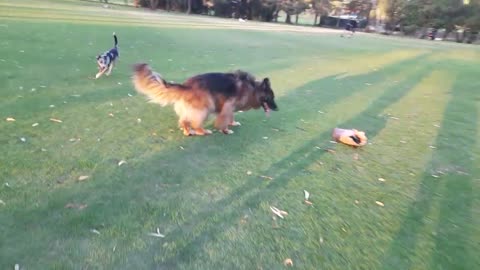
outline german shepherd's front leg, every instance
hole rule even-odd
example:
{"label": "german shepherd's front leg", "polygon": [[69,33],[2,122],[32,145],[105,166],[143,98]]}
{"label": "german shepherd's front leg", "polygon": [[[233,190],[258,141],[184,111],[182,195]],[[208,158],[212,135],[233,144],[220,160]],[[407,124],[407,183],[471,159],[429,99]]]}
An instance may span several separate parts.
{"label": "german shepherd's front leg", "polygon": [[220,113],[217,117],[215,121],[215,128],[219,130],[225,134],[233,134],[234,132],[228,128],[231,123],[233,122],[234,112],[234,107],[232,103],[228,102],[224,103],[223,107]]}
{"label": "german shepherd's front leg", "polygon": [[234,115],[232,115],[232,119],[229,124],[229,126],[241,126],[241,123],[234,120]]}

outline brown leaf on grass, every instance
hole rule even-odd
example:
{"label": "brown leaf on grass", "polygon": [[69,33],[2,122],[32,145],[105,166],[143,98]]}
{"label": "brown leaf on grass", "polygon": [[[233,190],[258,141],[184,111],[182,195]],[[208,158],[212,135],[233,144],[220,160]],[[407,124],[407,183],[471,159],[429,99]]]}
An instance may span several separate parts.
{"label": "brown leaf on grass", "polygon": [[276,215],[281,218],[282,218],[283,220],[284,216],[288,215],[288,212],[284,211],[272,206],[270,206],[271,211]]}
{"label": "brown leaf on grass", "polygon": [[63,121],[59,119],[54,118],[50,118],[50,121],[60,123],[64,122]]}
{"label": "brown leaf on grass", "polygon": [[79,181],[84,181],[88,179],[89,177],[90,176],[83,175],[79,177],[78,180]]}
{"label": "brown leaf on grass", "polygon": [[69,203],[67,204],[66,204],[64,208],[72,209],[76,209],[81,210],[87,207],[87,204],[81,204]]}
{"label": "brown leaf on grass", "polygon": [[332,149],[325,149],[325,151],[326,151],[333,154],[337,152],[336,151]]}
{"label": "brown leaf on grass", "polygon": [[305,204],[309,205],[313,205],[313,203],[308,200],[304,200]]}
{"label": "brown leaf on grass", "polygon": [[292,259],[288,258],[284,260],[283,264],[286,266],[293,266],[293,262]]}

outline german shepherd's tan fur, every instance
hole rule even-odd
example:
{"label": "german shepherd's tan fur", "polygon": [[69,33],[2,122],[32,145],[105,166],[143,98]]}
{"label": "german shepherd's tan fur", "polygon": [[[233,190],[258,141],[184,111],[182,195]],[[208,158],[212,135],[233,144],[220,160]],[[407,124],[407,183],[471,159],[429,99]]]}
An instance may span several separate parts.
{"label": "german shepherd's tan fur", "polygon": [[215,128],[226,134],[234,133],[228,126],[241,125],[234,121],[234,112],[241,110],[245,111],[262,107],[267,114],[270,109],[277,110],[277,106],[274,100],[274,94],[268,78],[258,81],[249,73],[242,71],[238,71],[230,73],[205,73],[191,77],[181,84],[167,82],[159,74],[155,72],[145,63],[134,65],[133,85],[138,92],[147,96],[151,102],[157,103],[162,106],[173,105],[179,119],[179,125],[185,135],[204,135],[211,134],[210,130],[204,129],[204,124],[210,114],[216,114]]}

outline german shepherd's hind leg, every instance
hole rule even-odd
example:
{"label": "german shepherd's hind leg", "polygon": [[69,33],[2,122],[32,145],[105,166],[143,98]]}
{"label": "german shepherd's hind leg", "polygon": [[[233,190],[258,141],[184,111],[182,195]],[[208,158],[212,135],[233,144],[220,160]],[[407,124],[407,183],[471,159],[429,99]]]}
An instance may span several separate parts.
{"label": "german shepherd's hind leg", "polygon": [[215,120],[215,128],[219,130],[225,134],[233,134],[234,132],[228,128],[229,124],[233,122],[233,104],[226,102],[223,107],[222,110]]}
{"label": "german shepherd's hind leg", "polygon": [[180,129],[182,130],[184,135],[186,136],[190,136],[194,135],[190,127],[190,122],[183,119],[180,119],[179,122]]}
{"label": "german shepherd's hind leg", "polygon": [[203,128],[204,123],[208,117],[208,112],[207,110],[203,110],[191,109],[190,111],[191,123],[193,130],[194,128],[195,135],[203,136],[212,134],[212,131]]}

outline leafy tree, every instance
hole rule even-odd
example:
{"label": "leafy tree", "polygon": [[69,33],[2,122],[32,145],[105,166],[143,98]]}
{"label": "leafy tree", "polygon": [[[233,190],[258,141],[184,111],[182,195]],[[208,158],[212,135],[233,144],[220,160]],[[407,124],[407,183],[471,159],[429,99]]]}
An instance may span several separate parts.
{"label": "leafy tree", "polygon": [[332,7],[331,1],[329,0],[313,0],[312,3],[312,8],[314,12],[315,16],[313,25],[314,24],[315,26],[317,23],[317,18],[320,23],[320,21],[322,16],[328,15]]}

